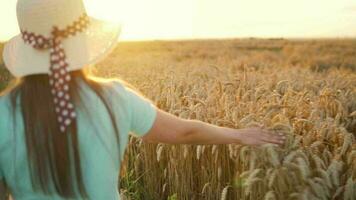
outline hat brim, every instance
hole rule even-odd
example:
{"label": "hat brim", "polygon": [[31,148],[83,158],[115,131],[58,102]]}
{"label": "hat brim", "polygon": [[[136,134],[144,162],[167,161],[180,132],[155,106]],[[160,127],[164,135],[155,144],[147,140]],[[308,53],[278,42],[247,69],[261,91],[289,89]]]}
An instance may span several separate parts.
{"label": "hat brim", "polygon": [[[84,32],[78,33],[74,36],[71,36],[62,40],[63,47],[66,55],[66,59],[69,65],[68,71],[72,71],[77,70],[98,62],[104,58],[114,50],[118,41],[118,38],[121,32],[121,25],[97,19],[90,17],[90,24]],[[5,45],[3,53],[4,62],[7,69],[16,77],[21,77],[36,74],[49,74],[50,58],[50,54],[49,50],[38,50],[29,45],[24,43],[21,35],[17,35],[8,42]]]}

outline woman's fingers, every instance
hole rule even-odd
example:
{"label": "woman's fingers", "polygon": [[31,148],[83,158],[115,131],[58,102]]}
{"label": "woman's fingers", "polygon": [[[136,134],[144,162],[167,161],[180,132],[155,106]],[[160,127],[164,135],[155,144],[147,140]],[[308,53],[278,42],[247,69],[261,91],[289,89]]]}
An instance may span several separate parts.
{"label": "woman's fingers", "polygon": [[269,143],[279,144],[283,144],[284,142],[282,140],[274,139],[273,138],[271,139],[263,140]]}
{"label": "woman's fingers", "polygon": [[266,129],[262,134],[262,140],[263,140],[267,142],[278,144],[282,144],[285,142],[286,136],[285,138],[284,134],[273,134],[269,132]]}
{"label": "woman's fingers", "polygon": [[[254,133],[249,137],[253,138],[254,142],[252,142],[256,145],[261,145],[271,143],[277,146],[280,145],[284,144],[286,138],[283,133],[278,133],[276,134],[275,132],[268,130],[264,128],[258,127],[260,128],[255,127],[250,129],[251,133]],[[249,135],[248,133],[247,135]]]}

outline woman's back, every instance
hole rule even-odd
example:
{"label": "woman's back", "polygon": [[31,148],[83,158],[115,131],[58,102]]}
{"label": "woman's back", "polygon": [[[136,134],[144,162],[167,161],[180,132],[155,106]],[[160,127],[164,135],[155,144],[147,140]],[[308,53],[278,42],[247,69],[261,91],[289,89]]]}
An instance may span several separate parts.
{"label": "woman's back", "polygon": [[[79,96],[84,100],[82,106],[77,106],[78,139],[82,170],[84,184],[90,199],[118,199],[119,195],[118,190],[118,181],[120,165],[119,151],[122,157],[128,141],[128,135],[131,131],[137,136],[143,136],[152,127],[156,114],[156,110],[149,100],[143,98],[120,82],[114,81],[105,83],[105,89],[111,102],[117,125],[120,134],[119,137],[120,145],[118,145],[111,122],[110,117],[102,101],[90,87],[82,80],[80,80],[80,92]],[[14,115],[11,109],[10,95],[0,97],[0,111],[1,115],[0,122],[0,179],[4,178],[11,191],[15,199],[48,199],[49,197],[42,194],[35,193],[31,188],[31,179],[30,172],[28,168],[28,162],[23,122],[21,118],[21,108],[17,106]],[[11,121],[16,114],[16,125]],[[57,196],[57,198],[51,196],[50,199],[62,199]]]}

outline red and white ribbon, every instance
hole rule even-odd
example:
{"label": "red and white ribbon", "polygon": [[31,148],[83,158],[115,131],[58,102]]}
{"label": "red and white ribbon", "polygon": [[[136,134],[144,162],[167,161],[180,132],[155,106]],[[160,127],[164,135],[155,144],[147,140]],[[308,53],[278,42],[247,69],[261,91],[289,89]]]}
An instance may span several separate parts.
{"label": "red and white ribbon", "polygon": [[68,68],[68,64],[66,60],[66,55],[62,44],[62,40],[71,36],[75,36],[76,34],[84,31],[89,25],[90,21],[87,15],[83,14],[80,18],[62,30],[58,29],[58,27],[54,26],[52,32],[51,37],[47,38],[41,35],[29,32],[25,30],[21,30],[23,40],[27,44],[32,46],[33,48],[41,50],[45,49],[49,49],[50,53],[50,62],[49,81],[51,88],[51,92],[53,96],[53,100],[55,105],[55,112],[56,112],[60,130],[62,132],[66,132],[67,129],[71,124],[76,117],[76,113],[74,107],[69,91],[69,85],[71,78]]}

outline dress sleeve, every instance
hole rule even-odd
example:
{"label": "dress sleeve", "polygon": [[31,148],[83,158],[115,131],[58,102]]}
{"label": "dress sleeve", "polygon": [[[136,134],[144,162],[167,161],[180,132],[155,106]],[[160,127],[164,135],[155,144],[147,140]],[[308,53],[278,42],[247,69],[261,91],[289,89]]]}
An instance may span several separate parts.
{"label": "dress sleeve", "polygon": [[148,99],[137,92],[130,88],[126,87],[126,91],[129,110],[131,114],[130,123],[130,130],[132,135],[137,137],[141,137],[145,135],[152,127],[156,118],[157,112],[156,106]]}

